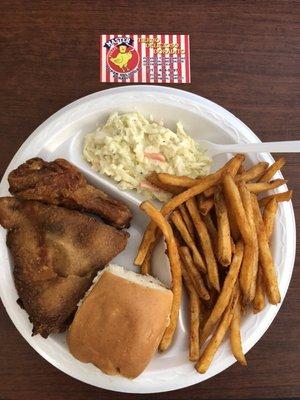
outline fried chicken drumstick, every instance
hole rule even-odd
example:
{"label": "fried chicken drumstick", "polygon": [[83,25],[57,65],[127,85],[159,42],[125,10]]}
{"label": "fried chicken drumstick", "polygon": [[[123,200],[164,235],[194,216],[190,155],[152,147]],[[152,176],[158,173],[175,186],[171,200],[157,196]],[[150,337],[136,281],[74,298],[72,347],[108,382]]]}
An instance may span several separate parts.
{"label": "fried chicken drumstick", "polygon": [[130,209],[123,202],[116,200],[100,190],[88,184],[85,178],[79,170],[65,159],[58,159],[52,162],[47,162],[39,158],[32,158],[18,167],[9,174],[8,179],[10,186],[9,191],[16,197],[20,199],[40,201],[46,203],[60,206],[81,211],[85,211],[100,216],[107,223],[119,229],[128,227],[132,216]]}

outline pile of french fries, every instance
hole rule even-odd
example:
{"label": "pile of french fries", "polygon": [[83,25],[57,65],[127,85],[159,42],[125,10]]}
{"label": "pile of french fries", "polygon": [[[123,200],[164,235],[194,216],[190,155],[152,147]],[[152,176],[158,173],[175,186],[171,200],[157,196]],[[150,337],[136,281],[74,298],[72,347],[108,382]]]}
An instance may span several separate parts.
{"label": "pile of french fries", "polygon": [[240,331],[241,317],[250,308],[254,314],[264,310],[266,297],[271,304],[277,304],[281,301],[276,272],[270,248],[270,243],[279,201],[289,201],[292,196],[292,190],[263,197],[258,200],[257,196],[264,192],[279,187],[287,182],[282,179],[271,180],[276,172],[285,165],[285,158],[280,158],[270,166],[265,162],[261,162],[247,170],[243,168],[244,154],[237,154],[219,170],[205,177],[194,179],[187,177],[153,172],[149,177],[149,182],[174,195],[159,211],[147,200],[139,207],[152,219],[146,229],[134,263],[141,267],[141,274],[151,274],[151,261],[153,250],[162,233],[165,239],[171,268],[173,300],[169,325],[165,331],[159,347],[159,351],[166,351],[171,344],[177,325],[182,295],[182,282],[184,283],[189,299],[190,328],[189,333],[189,360],[196,362],[195,368],[200,373],[206,373],[225,335],[229,331],[231,348],[234,356],[242,365],[247,365],[243,351]]}

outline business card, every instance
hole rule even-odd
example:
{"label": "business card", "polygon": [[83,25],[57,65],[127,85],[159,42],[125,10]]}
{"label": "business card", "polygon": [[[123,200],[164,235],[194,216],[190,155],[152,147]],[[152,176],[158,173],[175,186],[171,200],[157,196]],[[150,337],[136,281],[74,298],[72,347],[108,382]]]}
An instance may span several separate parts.
{"label": "business card", "polygon": [[105,82],[128,83],[191,83],[190,62],[190,52],[189,35],[183,34],[102,34],[100,37],[100,81]]}

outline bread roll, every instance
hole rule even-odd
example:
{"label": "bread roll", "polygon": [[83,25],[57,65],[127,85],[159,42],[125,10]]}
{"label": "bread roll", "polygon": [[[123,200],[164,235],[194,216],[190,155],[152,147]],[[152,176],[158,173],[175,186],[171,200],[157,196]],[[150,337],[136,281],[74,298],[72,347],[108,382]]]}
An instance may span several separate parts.
{"label": "bread roll", "polygon": [[69,329],[67,336],[67,342],[71,353],[79,360],[86,363],[92,363],[105,373],[111,375],[119,374],[129,378],[135,378],[144,370],[156,351],[165,329],[169,322],[169,317],[173,296],[171,291],[167,289],[155,278],[134,273],[117,266],[111,265],[104,269],[96,282],[86,295],[81,304]]}

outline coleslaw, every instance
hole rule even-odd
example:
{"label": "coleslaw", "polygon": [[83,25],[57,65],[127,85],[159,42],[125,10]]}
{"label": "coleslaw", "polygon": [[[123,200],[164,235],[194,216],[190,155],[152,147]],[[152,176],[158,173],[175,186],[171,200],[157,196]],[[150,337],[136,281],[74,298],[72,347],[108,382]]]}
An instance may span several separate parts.
{"label": "coleslaw", "polygon": [[176,132],[164,126],[163,122],[156,122],[151,119],[147,119],[138,112],[120,114],[116,112],[110,115],[105,125],[86,135],[84,139],[83,154],[84,159],[91,165],[93,169],[114,179],[123,190],[136,190],[147,198],[156,198],[162,201],[166,201],[170,198],[169,194],[160,189],[153,190],[145,178],[154,171],[159,173],[163,172],[178,175],[184,175],[194,178],[207,175],[210,169],[211,159],[200,146],[197,142],[187,135],[181,122],[176,123]]}

